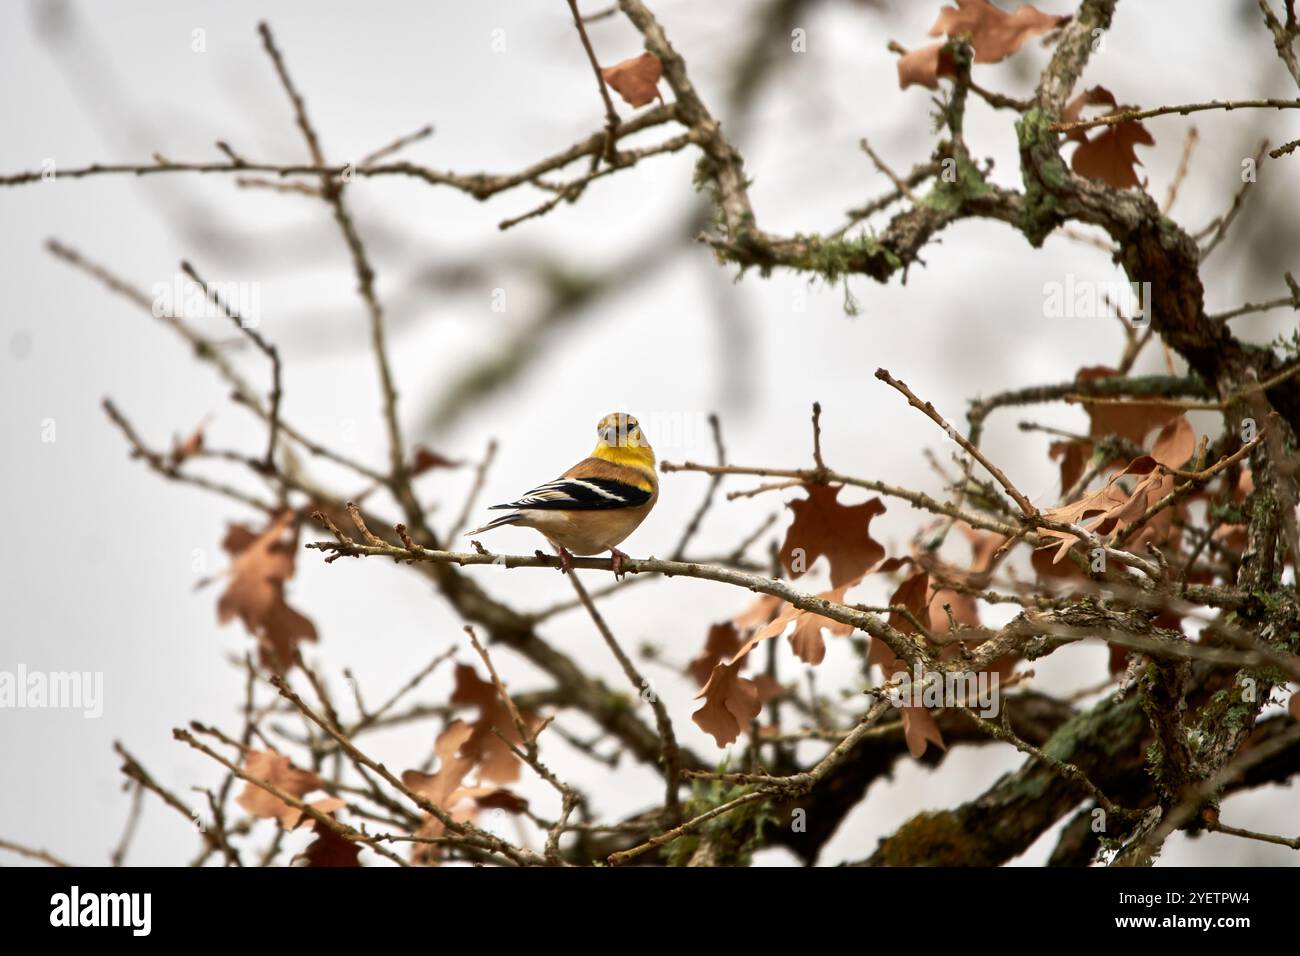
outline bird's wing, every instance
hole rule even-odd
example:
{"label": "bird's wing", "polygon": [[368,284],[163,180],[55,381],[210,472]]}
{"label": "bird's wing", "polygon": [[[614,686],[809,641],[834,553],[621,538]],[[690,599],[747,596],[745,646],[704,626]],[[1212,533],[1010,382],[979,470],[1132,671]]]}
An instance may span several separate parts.
{"label": "bird's wing", "polygon": [[561,478],[536,487],[516,501],[491,507],[499,509],[569,510],[608,510],[641,506],[650,501],[652,495],[650,491],[616,478],[599,476]]}

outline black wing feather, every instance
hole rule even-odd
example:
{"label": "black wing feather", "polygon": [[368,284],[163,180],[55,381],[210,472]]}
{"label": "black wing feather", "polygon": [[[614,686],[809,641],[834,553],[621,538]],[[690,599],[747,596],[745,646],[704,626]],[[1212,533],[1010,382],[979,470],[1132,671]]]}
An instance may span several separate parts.
{"label": "black wing feather", "polygon": [[609,510],[640,506],[648,502],[652,496],[650,491],[616,479],[604,477],[559,479],[537,487],[515,502],[491,506],[498,509],[572,510]]}

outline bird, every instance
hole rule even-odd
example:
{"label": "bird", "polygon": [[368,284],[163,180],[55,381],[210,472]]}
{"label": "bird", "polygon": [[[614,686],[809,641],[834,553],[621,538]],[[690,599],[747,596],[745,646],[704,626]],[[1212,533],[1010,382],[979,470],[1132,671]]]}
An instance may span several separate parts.
{"label": "bird", "polygon": [[622,576],[622,562],[629,557],[615,547],[637,528],[658,501],[658,487],[654,453],[634,416],[617,411],[601,418],[596,427],[598,439],[592,453],[555,480],[539,485],[514,501],[491,506],[491,510],[509,508],[509,512],[465,534],[470,536],[510,524],[539,530],[557,550],[563,573],[571,572],[573,555],[593,555],[609,550],[615,575]]}

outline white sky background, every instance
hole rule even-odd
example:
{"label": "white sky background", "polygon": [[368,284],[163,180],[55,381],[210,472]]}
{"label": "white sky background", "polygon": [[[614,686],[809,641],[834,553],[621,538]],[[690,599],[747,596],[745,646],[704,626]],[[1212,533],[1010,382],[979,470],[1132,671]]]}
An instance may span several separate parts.
{"label": "white sky background", "polygon": [[[350,262],[324,203],[235,187],[231,176],[69,179],[0,191],[0,396],[6,543],[0,550],[0,669],[103,671],[106,703],[98,721],[67,711],[0,711],[0,834],[83,863],[106,863],[129,807],[111,742],[121,740],[163,784],[200,806],[189,786],[219,784],[219,768],[170,736],[193,718],[237,731],[243,676],[226,658],[252,646],[238,624],[216,625],[216,588],[194,593],[196,548],[215,573],[226,522],[251,517],[241,506],[159,479],[133,460],[98,405],[108,395],[158,448],[212,413],[208,444],[260,453],[266,436],[163,326],[42,250],[55,236],[144,288],[172,281],[183,257],[212,280],[260,283],[262,328],[285,358],[285,418],[327,445],[356,430],[350,452],[382,467],[386,456],[378,387]],[[532,319],[541,296],[512,259],[545,253],[577,273],[648,254],[691,207],[694,152],[653,159],[593,185],[579,202],[502,234],[495,225],[546,198],[522,189],[481,204],[460,193],[401,178],[358,182],[348,194],[390,308],[390,346],[407,434],[453,457],[477,458],[490,436],[502,444],[483,501],[500,501],[557,474],[588,450],[597,418],[615,408],[641,416],[662,460],[712,459],[705,415],[720,412],[730,461],[788,468],[810,462],[809,406],[822,401],[825,457],[837,470],[940,492],[920,449],[948,456],[944,436],[871,375],[883,365],[958,423],[974,394],[1068,379],[1080,365],[1114,363],[1123,343],[1114,319],[1044,319],[1044,282],[1122,280],[1103,252],[1056,235],[1037,251],[1005,225],[967,221],[945,231],[903,285],[850,281],[862,314],[846,317],[842,289],[786,275],[739,281],[695,245],[563,326],[525,377],[438,436],[421,429],[449,379]],[[438,131],[404,156],[435,168],[505,173],[600,129],[603,109],[564,2],[366,3],[43,2],[6,4],[0,23],[0,171],[147,159],[154,149],[173,159],[218,160],[216,138],[251,158],[302,163],[308,156],[254,29],[268,18],[331,159],[347,162],[431,121]],[[884,13],[851,3],[812,4],[805,54],[785,53],[741,141],[760,225],[782,234],[837,229],[846,210],[890,188],[856,146],[862,135],[900,172],[927,158],[933,144],[928,91],[899,91],[888,39],[919,46],[941,4],[888,2]],[[1252,2],[1126,0],[1084,79],[1142,105],[1295,94]],[[304,551],[289,599],[316,621],[322,642],[309,652],[342,700],[349,666],[372,704],[384,699],[430,658],[463,639],[459,621],[416,574],[382,561],[323,562]],[[891,783],[877,783],[824,852],[824,864],[862,857],[913,813],[970,799],[1022,761],[1009,747],[958,748],[935,773],[902,760]],[[1204,272],[1211,311],[1282,294],[1281,270],[1295,267],[1295,157],[1266,167],[1234,234]],[[747,594],[703,581],[643,583],[603,605],[625,647],[656,641],[670,662],[690,659],[711,624],[747,606]],[[1173,217],[1196,229],[1227,208],[1245,158],[1267,128],[1276,143],[1298,136],[1294,116],[1243,112],[1197,117],[1202,140]],[[747,39],[757,3],[651,2],[708,103],[721,104],[730,59]],[[1083,412],[1063,406],[995,413],[984,448],[1037,501],[1059,491],[1045,436],[1016,430],[1022,418],[1083,430]],[[613,818],[660,799],[656,777],[627,758],[613,774],[554,740],[544,754],[558,772],[590,785],[595,811]],[[623,548],[633,555],[668,554],[706,487],[702,476],[665,475],[658,510]],[[199,844],[179,815],[149,797],[129,863],[186,863]],[[1171,839],[1163,863],[1293,864],[1292,851],[1214,835],[1194,840]],[[714,506],[695,545],[700,555],[729,550],[781,503],[771,495]],[[1011,118],[971,98],[966,137],[975,155],[995,157],[998,182],[1017,181]],[[571,614],[547,622],[543,635],[617,688],[625,681],[587,617]],[[1224,821],[1269,832],[1296,832],[1291,792],[1274,788],[1227,801]],[[572,594],[558,574],[469,570],[519,607],[545,606]],[[1041,690],[1071,690],[1104,677],[1104,649],[1073,648],[1035,665]],[[1190,120],[1173,116],[1149,123],[1158,145],[1140,151],[1153,195],[1164,197]],[[646,662],[684,743],[710,758],[721,753],[691,722],[693,686]],[[1034,41],[1008,63],[976,69],[981,85],[1026,96],[1047,54]],[[419,765],[431,745],[427,726],[372,737],[368,749],[393,768]],[[417,486],[443,528],[461,508],[468,472],[435,472]],[[604,63],[640,53],[641,39],[622,18],[609,18],[589,31]],[[896,501],[874,528],[892,553],[905,552],[920,516]],[[854,657],[835,641],[816,679],[824,692],[855,682]],[[1264,342],[1289,324],[1279,313],[1237,320],[1242,335]],[[544,685],[545,678],[502,651],[497,656],[514,689]],[[480,269],[454,291],[433,286],[427,275],[460,263]],[[532,532],[507,528],[491,540],[499,550],[533,550]],[[445,701],[452,671],[447,666],[412,699]],[[267,381],[261,356],[240,351],[238,363],[255,382]],[[357,483],[324,465],[314,471],[346,495]],[[520,786],[549,815],[552,795],[528,779]],[[1021,861],[1042,863],[1055,842],[1048,834]],[[802,667],[782,644],[784,676],[801,679]],[[491,311],[492,289],[505,289],[507,312]],[[193,29],[206,30],[206,53],[191,51]],[[57,441],[41,442],[43,420],[56,421]],[[1073,4],[1044,0],[1041,10],[1068,13]],[[759,862],[789,863],[789,853],[771,850]],[[490,48],[496,28],[505,30],[506,52]],[[679,426],[661,441],[650,422]]]}

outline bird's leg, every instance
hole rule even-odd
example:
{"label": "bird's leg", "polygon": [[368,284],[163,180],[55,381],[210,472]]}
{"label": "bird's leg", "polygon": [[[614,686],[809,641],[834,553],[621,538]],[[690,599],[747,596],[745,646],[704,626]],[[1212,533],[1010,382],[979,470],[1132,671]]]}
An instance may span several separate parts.
{"label": "bird's leg", "polygon": [[612,561],[612,569],[617,579],[620,578],[626,573],[622,570],[622,563],[624,559],[630,559],[628,555],[615,548],[610,549]]}
{"label": "bird's leg", "polygon": [[572,554],[565,548],[561,546],[557,546],[557,551],[561,566],[562,573],[572,573],[574,569],[572,559]]}

